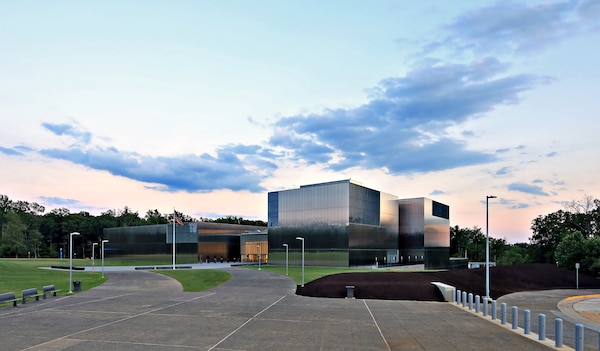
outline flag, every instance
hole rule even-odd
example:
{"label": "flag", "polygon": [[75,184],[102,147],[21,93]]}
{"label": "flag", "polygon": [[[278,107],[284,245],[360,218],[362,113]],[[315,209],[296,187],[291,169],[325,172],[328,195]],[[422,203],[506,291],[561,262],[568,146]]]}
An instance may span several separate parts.
{"label": "flag", "polygon": [[184,226],[184,223],[183,222],[178,216],[174,215],[174,222],[178,225],[182,227]]}

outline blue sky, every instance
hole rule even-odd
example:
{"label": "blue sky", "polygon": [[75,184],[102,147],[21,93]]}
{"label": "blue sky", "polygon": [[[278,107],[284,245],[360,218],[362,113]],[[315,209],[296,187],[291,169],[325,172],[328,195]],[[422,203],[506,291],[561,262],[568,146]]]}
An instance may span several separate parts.
{"label": "blue sky", "polygon": [[253,1],[26,1],[0,1],[0,163],[0,192],[14,199],[39,202],[49,209],[61,207],[95,213],[127,206],[143,214],[150,208],[169,213],[174,208],[196,217],[232,215],[266,220],[266,192],[312,183],[352,178],[367,186],[403,197],[430,197],[451,206],[451,225],[485,227],[485,195],[499,196],[490,202],[490,235],[516,242],[527,241],[534,217],[559,210],[562,202],[600,196],[598,153],[600,66],[600,1],[575,1],[466,1],[447,3],[436,1]]}

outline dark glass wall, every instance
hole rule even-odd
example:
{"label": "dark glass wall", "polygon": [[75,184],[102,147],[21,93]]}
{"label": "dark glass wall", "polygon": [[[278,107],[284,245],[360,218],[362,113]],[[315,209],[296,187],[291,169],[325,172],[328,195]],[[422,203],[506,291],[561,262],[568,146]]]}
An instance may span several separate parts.
{"label": "dark glass wall", "polygon": [[445,205],[426,198],[416,198],[412,199],[405,199],[399,200],[399,239],[400,262],[405,263],[424,263],[426,269],[432,269],[445,268],[449,263],[450,230],[449,217],[449,207]]}
{"label": "dark glass wall", "polygon": [[402,199],[398,201],[399,215],[399,262],[406,264],[411,263],[423,262],[424,256],[424,242],[425,238],[424,233],[425,220],[424,207],[424,198],[415,198],[413,199]]}
{"label": "dark glass wall", "polygon": [[278,199],[279,193],[277,192],[271,192],[269,193],[268,194],[268,226],[278,226],[279,224],[278,212],[279,210],[279,203]]}
{"label": "dark glass wall", "polygon": [[[147,259],[156,261],[156,264],[165,264],[172,263],[172,230],[171,225],[164,225],[157,225],[129,227],[107,228],[104,229],[104,239],[110,240],[105,245],[105,259],[115,258],[124,259]],[[182,242],[185,240],[180,240],[178,235],[180,230],[183,234],[187,228],[176,226],[176,228],[180,228],[176,233],[176,263],[194,263],[198,261],[197,252],[197,241],[191,242]]]}
{"label": "dark glass wall", "polygon": [[397,256],[398,226],[398,210],[395,196],[367,188],[348,180],[343,181],[303,186],[298,189],[287,190],[269,194],[269,243],[270,263],[285,264],[285,248],[282,244],[288,244],[290,264],[296,264],[301,255],[301,241],[296,237],[303,237],[305,241],[305,265],[325,265],[346,267],[350,265],[373,265],[377,257],[382,263]]}
{"label": "dark glass wall", "polygon": [[355,184],[349,183],[349,216],[348,221],[351,223],[364,224],[374,226],[380,226],[380,192],[360,186]]}

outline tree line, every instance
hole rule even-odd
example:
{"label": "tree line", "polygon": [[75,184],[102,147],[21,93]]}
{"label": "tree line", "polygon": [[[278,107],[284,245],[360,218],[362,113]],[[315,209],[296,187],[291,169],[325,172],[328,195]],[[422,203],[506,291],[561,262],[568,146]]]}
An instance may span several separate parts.
{"label": "tree line", "polygon": [[195,218],[178,211],[166,214],[161,213],[156,209],[148,210],[142,218],[139,213],[126,206],[122,209],[108,210],[96,216],[84,211],[72,213],[66,208],[58,208],[45,213],[45,207],[37,203],[18,200],[14,201],[5,195],[0,195],[0,257],[29,257],[33,258],[44,257],[59,257],[60,249],[68,249],[68,233],[78,232],[82,235],[77,244],[83,249],[74,252],[91,252],[92,243],[101,240],[104,228],[162,224],[167,224],[172,222],[174,214],[185,222],[193,221],[266,226],[266,222],[259,220],[250,220],[235,216],[227,216],[215,219],[205,218]]}
{"label": "tree line", "polygon": [[[76,231],[81,233],[82,241],[78,242],[82,249],[78,252],[91,252],[92,243],[101,240],[104,228],[162,224],[166,224],[172,221],[174,213],[163,214],[156,209],[148,210],[143,217],[126,206],[122,209],[108,210],[95,217],[84,211],[72,214],[68,208],[58,208],[45,213],[45,207],[34,202],[14,201],[4,195],[0,195],[0,257],[58,257],[60,248],[68,248],[68,233]],[[583,273],[600,274],[600,200],[585,195],[582,200],[568,202],[563,205],[563,209],[546,215],[541,215],[532,220],[531,230],[532,234],[528,243],[509,244],[506,239],[490,237],[490,260],[499,265],[508,265],[534,262],[555,264],[573,269],[576,263],[580,263]],[[450,228],[450,256],[455,257],[465,257],[472,261],[485,262],[486,237],[479,227],[465,228],[455,226]],[[235,216],[226,216],[218,219],[202,218],[195,218],[175,210],[176,215],[184,221],[194,221],[266,226],[266,222],[259,220],[250,220]]]}
{"label": "tree line", "polygon": [[[490,237],[490,260],[498,265],[507,265],[525,263],[549,263],[575,270],[575,264],[579,263],[583,272],[596,275],[600,272],[600,200],[586,195],[580,200],[574,200],[563,204],[563,209],[546,215],[540,215],[532,220],[531,228],[532,234],[527,243],[508,244],[506,240]],[[485,247],[486,237],[479,227],[463,228],[456,226],[451,228],[451,257],[467,257],[471,261],[485,262]]]}

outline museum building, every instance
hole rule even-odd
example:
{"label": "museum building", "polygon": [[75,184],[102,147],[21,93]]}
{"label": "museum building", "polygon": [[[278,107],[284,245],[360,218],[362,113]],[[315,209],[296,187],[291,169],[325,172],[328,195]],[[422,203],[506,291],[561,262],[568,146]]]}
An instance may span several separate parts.
{"label": "museum building", "polygon": [[308,185],[304,185],[299,188],[272,192],[268,192],[268,243],[270,263],[285,264],[287,256],[290,265],[300,265],[303,241],[305,265],[348,267],[353,266],[424,264],[426,269],[437,269],[448,268],[450,239],[449,206],[427,198],[400,199],[394,195],[368,188],[352,179]]}
{"label": "museum building", "polygon": [[105,252],[107,258],[134,259],[149,255],[166,264],[171,262],[173,235],[175,229],[176,255],[177,264],[204,262],[256,262],[297,265],[301,264],[304,242],[305,265],[343,267],[424,264],[425,269],[439,269],[450,268],[449,257],[450,235],[449,206],[427,198],[400,199],[394,195],[368,188],[353,179],[336,181],[301,186],[296,189],[268,192],[268,227],[202,222],[187,222],[182,226],[169,224],[110,228],[104,228],[104,239],[109,240]]}

